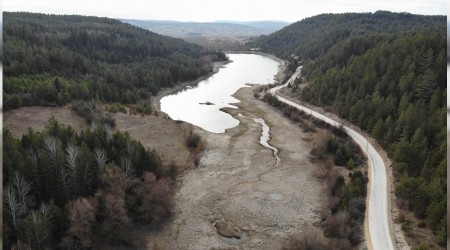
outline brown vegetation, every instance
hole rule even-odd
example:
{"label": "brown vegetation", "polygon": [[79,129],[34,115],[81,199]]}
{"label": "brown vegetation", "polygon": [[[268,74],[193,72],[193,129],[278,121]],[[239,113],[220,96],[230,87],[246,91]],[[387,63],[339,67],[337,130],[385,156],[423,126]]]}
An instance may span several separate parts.
{"label": "brown vegetation", "polygon": [[155,174],[148,172],[143,174],[142,179],[134,179],[128,192],[127,206],[134,209],[134,216],[144,223],[148,223],[157,226],[173,212],[174,202],[172,197],[174,181],[171,179],[166,177],[157,180]]}
{"label": "brown vegetation", "polygon": [[319,230],[310,226],[305,228],[302,234],[293,235],[289,237],[287,241],[282,248],[284,250],[323,250],[327,249],[327,241]]}
{"label": "brown vegetation", "polygon": [[313,139],[311,143],[311,149],[310,153],[314,156],[320,158],[318,159],[323,159],[328,149],[328,142],[332,139],[331,135],[327,132],[323,130],[319,130],[318,132],[314,134]]}
{"label": "brown vegetation", "polygon": [[98,203],[97,199],[93,198],[90,199],[82,197],[73,202],[69,212],[69,217],[70,226],[65,237],[62,240],[61,246],[65,249],[87,249],[91,248],[94,236],[93,229],[94,227],[96,210]]}
{"label": "brown vegetation", "polygon": [[[367,178],[360,171],[350,172],[351,177],[348,181],[342,176],[337,174],[335,166],[344,166],[351,170],[364,163],[365,158],[359,147],[354,143],[346,133],[343,126],[335,127],[281,102],[275,97],[267,93],[262,99],[280,110],[288,118],[299,125],[305,131],[315,131],[310,142],[311,148],[311,160],[319,165],[317,177],[326,181],[328,192],[328,200],[326,205],[329,210],[322,213],[324,235],[328,238],[334,239],[333,245],[339,245],[348,250],[347,246],[355,247],[363,240],[362,233],[362,225],[364,221],[365,202]],[[314,248],[302,247],[292,249],[316,249]],[[336,249],[334,246],[330,249]]]}
{"label": "brown vegetation", "polygon": [[173,199],[173,189],[174,181],[166,177],[157,180],[155,174],[146,171],[141,178],[129,178],[125,174],[118,166],[111,165],[106,168],[102,175],[102,180],[107,188],[97,191],[94,197],[88,198],[81,197],[74,201],[69,208],[69,228],[66,235],[63,239],[61,245],[65,249],[88,249],[97,246],[111,248],[121,246],[130,247],[134,245],[134,237],[131,233],[134,221],[157,227],[172,213],[174,204]]}
{"label": "brown vegetation", "polygon": [[97,104],[93,101],[88,102],[84,101],[77,100],[72,103],[71,107],[74,112],[80,116],[85,118],[88,123],[91,124],[96,124],[101,125],[106,124],[113,128],[114,128],[116,124],[114,118],[108,114],[104,114],[98,104]]}
{"label": "brown vegetation", "polygon": [[187,136],[186,139],[186,145],[191,148],[197,148],[201,140],[200,135],[199,135],[191,130]]}

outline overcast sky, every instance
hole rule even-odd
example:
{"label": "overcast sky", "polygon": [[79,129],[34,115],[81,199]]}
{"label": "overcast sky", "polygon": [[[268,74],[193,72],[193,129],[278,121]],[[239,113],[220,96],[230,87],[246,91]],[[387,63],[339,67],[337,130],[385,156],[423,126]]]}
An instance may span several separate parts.
{"label": "overcast sky", "polygon": [[42,13],[65,14],[74,14],[102,16],[117,18],[171,20],[186,21],[197,21],[234,20],[245,21],[268,20],[282,20],[292,22],[308,17],[323,13],[366,12],[373,12],[379,10],[386,10],[396,12],[408,12],[416,14],[435,15],[447,15],[447,4],[445,0],[329,0],[123,0],[119,1],[115,0],[3,0],[3,11],[25,11]]}

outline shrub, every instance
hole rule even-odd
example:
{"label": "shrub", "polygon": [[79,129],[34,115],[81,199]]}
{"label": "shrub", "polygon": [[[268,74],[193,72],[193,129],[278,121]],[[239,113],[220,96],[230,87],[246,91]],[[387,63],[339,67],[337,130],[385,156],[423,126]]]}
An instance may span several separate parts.
{"label": "shrub", "polygon": [[339,211],[333,215],[328,219],[327,223],[324,228],[324,234],[326,237],[341,238],[346,238],[350,236],[352,232],[352,228],[350,224],[349,225],[350,216],[348,212],[346,211]]}
{"label": "shrub", "polygon": [[345,239],[331,239],[330,241],[329,239],[328,248],[326,249],[341,250],[346,250],[351,249],[351,245],[349,241]]}
{"label": "shrub", "polygon": [[106,124],[113,128],[115,127],[116,123],[115,124],[115,119],[111,116],[107,114],[108,115],[102,116],[99,120],[101,124]]}
{"label": "shrub", "polygon": [[107,110],[112,113],[115,113],[119,112],[123,113],[127,113],[127,111],[125,105],[124,105],[120,103],[114,103],[112,104],[111,104],[107,106]]}
{"label": "shrub", "polygon": [[346,168],[350,169],[354,169],[357,165],[353,159],[354,158],[350,158],[348,162],[346,164]]}
{"label": "shrub", "polygon": [[401,212],[396,220],[396,222],[401,223],[405,222],[405,218],[404,214],[401,214]]}
{"label": "shrub", "polygon": [[85,118],[90,125],[95,119],[97,115],[96,116],[96,112],[95,105],[92,103],[88,103],[84,101],[74,101],[72,104],[72,109],[76,114]]}
{"label": "shrub", "polygon": [[315,136],[312,142],[312,145],[311,154],[320,158],[324,157],[325,153],[326,155],[328,144],[329,139],[330,141],[330,135],[326,132],[322,130],[321,129]]}
{"label": "shrub", "polygon": [[157,177],[154,173],[148,172],[144,172],[141,178],[135,178],[130,181],[130,187],[128,187],[126,199],[126,204],[128,212],[133,219],[154,228],[156,228],[170,216],[173,212],[174,204],[173,195],[174,179],[170,177],[165,177],[157,179]]}
{"label": "shrub", "polygon": [[426,250],[430,249],[423,243],[421,243],[417,245],[414,247],[414,250]]}
{"label": "shrub", "polygon": [[194,159],[194,164],[197,168],[198,167],[200,163],[201,157],[200,155],[196,155]]}
{"label": "shrub", "polygon": [[105,115],[101,112],[93,102],[79,101],[74,101],[72,104],[72,110],[78,115],[84,117],[89,124],[93,124],[96,123],[101,125],[106,124],[113,128],[115,127],[115,119],[111,116],[109,114]]}
{"label": "shrub", "polygon": [[411,236],[412,227],[411,222],[412,221],[406,220],[402,223],[401,228],[405,233],[406,236]]}
{"label": "shrub", "polygon": [[153,111],[151,105],[150,101],[141,101],[136,104],[131,105],[130,113],[133,114],[150,115],[151,115]]}
{"label": "shrub", "polygon": [[326,239],[322,236],[321,232],[314,228],[310,227],[309,227],[305,229],[305,231],[300,235],[294,235],[288,238],[287,242],[284,245],[282,249],[285,250],[325,250],[326,248]]}
{"label": "shrub", "polygon": [[199,135],[191,131],[189,135],[187,136],[186,141],[187,146],[191,148],[196,148],[200,142],[201,139]]}

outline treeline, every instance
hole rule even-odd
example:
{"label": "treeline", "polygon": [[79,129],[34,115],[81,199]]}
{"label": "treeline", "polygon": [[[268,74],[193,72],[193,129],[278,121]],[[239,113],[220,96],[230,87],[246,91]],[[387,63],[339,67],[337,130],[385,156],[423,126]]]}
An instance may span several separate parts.
{"label": "treeline", "polygon": [[96,99],[109,102],[134,103],[155,93],[162,87],[168,87],[183,81],[192,80],[209,73],[212,69],[211,61],[226,60],[227,56],[221,52],[204,51],[201,47],[187,43],[182,40],[163,36],[113,19],[93,17],[52,15],[25,13],[9,13],[4,13],[3,35],[4,41],[4,108],[9,109],[27,105],[62,105],[74,99]]}
{"label": "treeline", "polygon": [[4,218],[3,237],[3,249],[87,249],[119,247],[134,248],[139,241],[138,237],[132,233],[132,229],[143,223],[155,228],[172,213],[175,168],[163,168],[157,155],[145,149],[141,143],[130,138],[128,134],[119,132],[112,133],[108,128],[100,126],[93,130],[85,130],[78,134],[72,128],[61,125],[52,117],[43,132],[35,132],[30,129],[21,139],[14,139],[8,130],[3,130],[3,182],[4,186],[3,203]]}
{"label": "treeline", "polygon": [[[323,14],[301,20],[269,35],[264,35],[257,38],[249,44],[249,47],[260,47],[263,51],[274,54],[284,59],[289,59],[292,54],[297,55],[299,60],[306,62],[310,60],[315,60],[328,53],[333,55],[326,59],[332,59],[332,56],[341,57],[345,60],[346,56],[358,53],[362,53],[373,45],[377,43],[377,40],[392,36],[398,33],[405,33],[411,31],[425,30],[434,27],[445,30],[446,24],[446,16],[427,16],[415,15],[407,13],[393,13],[386,11],[378,11],[374,13]],[[334,60],[329,62],[334,66]],[[363,39],[366,41],[359,41]]]}
{"label": "treeline", "polygon": [[446,40],[445,32],[432,31],[402,35],[390,42],[382,42],[362,55],[352,57],[344,66],[331,68],[324,73],[308,79],[314,82],[299,93],[302,99],[315,105],[328,106],[342,117],[347,119],[372,135],[384,147],[395,162],[395,168],[400,175],[396,191],[397,196],[406,200],[408,208],[414,211],[418,218],[427,220],[427,224],[436,234],[436,241],[442,246],[446,244],[447,227],[446,190],[447,181],[446,126],[446,94],[447,90],[446,71]]}
{"label": "treeline", "polygon": [[[270,35],[256,39],[252,47],[261,47],[264,51],[273,53],[286,59],[292,54],[299,56],[293,62],[303,64],[302,78],[297,79],[290,89],[297,98],[332,111],[347,119],[373,136],[387,151],[394,164],[396,183],[396,195],[400,198],[400,205],[415,212],[421,227],[427,226],[433,230],[436,242],[441,246],[446,246],[447,228],[447,202],[446,107],[447,80],[446,75],[446,16],[425,16],[379,11],[372,14],[326,14],[305,19]],[[305,84],[304,89],[298,86]]]}

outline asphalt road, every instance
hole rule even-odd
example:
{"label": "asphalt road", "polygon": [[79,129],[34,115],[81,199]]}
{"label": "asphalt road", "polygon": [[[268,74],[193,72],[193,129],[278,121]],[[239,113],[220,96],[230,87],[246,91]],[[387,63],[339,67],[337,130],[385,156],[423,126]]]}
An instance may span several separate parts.
{"label": "asphalt road", "polygon": [[[369,249],[384,250],[391,250],[395,249],[390,232],[389,222],[388,195],[388,180],[386,167],[382,158],[373,146],[360,134],[354,130],[344,125],[344,128],[347,133],[361,148],[368,158],[369,166],[369,179],[368,208],[368,227],[370,238],[366,240]],[[282,102],[305,112],[334,126],[340,126],[340,123],[322,114],[302,106],[277,95],[276,91],[286,86],[294,80],[300,73],[301,68],[300,66],[286,84],[270,89],[269,92]]]}

